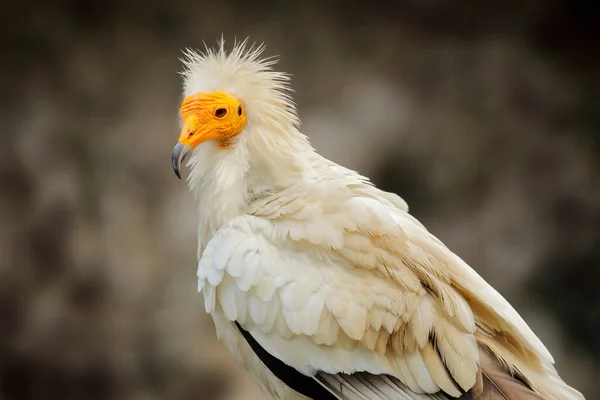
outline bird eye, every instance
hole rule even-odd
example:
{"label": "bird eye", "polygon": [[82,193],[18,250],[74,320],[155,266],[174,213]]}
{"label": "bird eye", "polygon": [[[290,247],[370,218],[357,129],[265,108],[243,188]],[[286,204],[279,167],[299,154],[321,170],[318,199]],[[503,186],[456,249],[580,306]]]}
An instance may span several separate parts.
{"label": "bird eye", "polygon": [[240,116],[242,115],[242,107],[240,104],[237,109],[237,115]]}
{"label": "bird eye", "polygon": [[215,115],[215,116],[219,118],[223,117],[227,114],[227,110],[224,108],[220,108],[216,110]]}

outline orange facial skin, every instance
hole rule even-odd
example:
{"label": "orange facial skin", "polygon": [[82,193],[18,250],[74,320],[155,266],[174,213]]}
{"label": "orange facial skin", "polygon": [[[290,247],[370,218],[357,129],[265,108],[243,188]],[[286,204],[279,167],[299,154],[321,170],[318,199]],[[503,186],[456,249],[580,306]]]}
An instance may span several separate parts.
{"label": "orange facial skin", "polygon": [[227,148],[233,141],[236,136],[243,131],[247,124],[246,111],[242,102],[232,95],[219,91],[209,93],[199,93],[186,97],[183,101],[180,110],[180,114],[184,123],[179,139],[179,143],[194,148],[207,140],[215,140],[220,148]]}

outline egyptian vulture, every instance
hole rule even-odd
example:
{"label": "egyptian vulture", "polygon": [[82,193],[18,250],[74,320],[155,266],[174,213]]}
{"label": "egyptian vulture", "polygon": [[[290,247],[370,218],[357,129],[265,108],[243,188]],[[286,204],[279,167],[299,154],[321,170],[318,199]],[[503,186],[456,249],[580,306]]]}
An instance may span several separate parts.
{"label": "egyptian vulture", "polygon": [[264,392],[279,400],[301,399],[376,400],[386,399],[583,399],[582,395],[563,381],[556,372],[551,354],[508,302],[409,213],[407,205],[399,196],[377,189],[368,179],[319,155],[298,128],[299,122],[287,75],[273,70],[276,60],[262,57],[264,47],[237,43],[227,52],[221,39],[218,47],[201,53],[188,50],[183,59],[184,96],[180,109],[182,131],[172,153],[172,165],[178,177],[185,156],[189,169],[188,183],[199,207],[198,246],[198,290],[202,293],[206,312],[212,316],[218,337]]}

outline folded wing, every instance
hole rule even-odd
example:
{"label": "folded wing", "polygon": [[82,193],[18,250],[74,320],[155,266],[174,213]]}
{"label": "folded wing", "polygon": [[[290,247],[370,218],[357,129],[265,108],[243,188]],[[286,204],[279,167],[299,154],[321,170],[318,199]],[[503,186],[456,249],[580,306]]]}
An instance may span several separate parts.
{"label": "folded wing", "polygon": [[[438,398],[460,397],[485,380],[480,368],[480,345],[493,352],[521,380],[549,398],[560,398],[546,382],[546,376],[554,374],[551,356],[511,306],[467,265],[444,246],[404,210],[397,208],[390,201],[363,190],[365,196],[358,196],[350,189],[327,187],[321,192],[304,192],[295,188],[256,202],[248,215],[232,220],[228,227],[219,230],[205,248],[198,270],[199,288],[203,290],[207,312],[219,311],[249,334],[272,356],[305,375],[313,377],[330,390],[345,399],[421,398],[422,394],[437,394]],[[565,385],[565,393],[575,396],[576,392]]]}

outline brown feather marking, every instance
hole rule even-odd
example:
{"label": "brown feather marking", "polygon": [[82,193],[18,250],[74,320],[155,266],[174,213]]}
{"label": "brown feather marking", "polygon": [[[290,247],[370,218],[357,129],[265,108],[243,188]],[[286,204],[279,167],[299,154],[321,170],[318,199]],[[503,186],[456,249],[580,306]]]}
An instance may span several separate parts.
{"label": "brown feather marking", "polygon": [[417,345],[411,333],[406,329],[399,329],[392,334],[389,339],[388,344],[388,348],[394,353],[398,355],[402,355],[411,354],[417,349]]}
{"label": "brown feather marking", "polygon": [[480,368],[477,373],[475,385],[473,387],[468,393],[472,393],[473,397],[480,396],[483,392],[484,389],[483,376],[481,368]]}
{"label": "brown feather marking", "polygon": [[365,332],[361,341],[360,340],[360,344],[367,349],[375,351],[376,350],[380,334],[381,333],[386,333],[385,330],[377,330],[370,326],[369,326]]}
{"label": "brown feather marking", "polygon": [[535,392],[523,382],[512,375],[508,369],[483,347],[480,345],[480,362],[481,372],[475,385],[463,398],[464,400],[468,399],[477,400],[544,400],[542,396]]}
{"label": "brown feather marking", "polygon": [[376,352],[381,355],[385,355],[387,351],[387,345],[389,338],[390,334],[384,329],[379,330],[379,334],[376,345]]}
{"label": "brown feather marking", "polygon": [[479,348],[484,348],[488,353],[492,354],[501,365],[513,374],[518,374],[521,380],[523,380],[527,385],[532,386],[532,383],[523,375],[515,361],[518,360],[523,363],[522,367],[531,368],[524,359],[520,358],[515,354],[505,348],[502,343],[489,335],[478,332],[476,332],[475,337],[479,344]]}
{"label": "brown feather marking", "polygon": [[530,368],[537,372],[543,373],[544,369],[538,357],[523,346],[519,339],[511,332],[507,328],[498,318],[496,314],[480,301],[472,296],[466,291],[459,287],[457,289],[467,301],[475,316],[478,329],[488,335],[493,340],[498,342],[506,351],[510,352],[520,359],[524,360]]}

